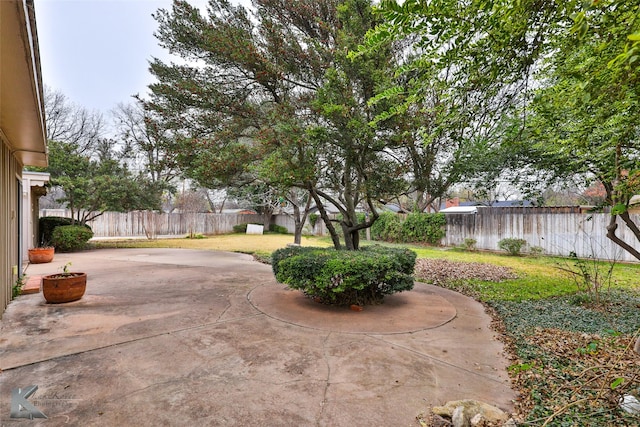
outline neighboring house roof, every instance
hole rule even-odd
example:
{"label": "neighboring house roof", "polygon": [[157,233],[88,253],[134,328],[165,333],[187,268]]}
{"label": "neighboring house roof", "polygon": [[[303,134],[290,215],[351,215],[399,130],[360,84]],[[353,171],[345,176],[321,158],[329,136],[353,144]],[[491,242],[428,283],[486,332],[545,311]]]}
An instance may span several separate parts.
{"label": "neighboring house roof", "polygon": [[[327,213],[332,214],[339,214],[340,212],[338,208],[334,205],[330,203],[328,203],[323,205],[323,206]],[[317,206],[312,206],[309,211],[312,213],[318,212],[318,210],[319,210]]]}
{"label": "neighboring house roof", "polygon": [[448,213],[456,213],[469,214],[473,214],[477,213],[477,207],[473,206],[454,206],[448,208],[442,209],[438,212],[447,214]]}
{"label": "neighboring house roof", "polygon": [[222,213],[229,214],[257,214],[254,210],[246,209],[224,209],[223,208]]}
{"label": "neighboring house roof", "polygon": [[[526,200],[495,200],[493,201],[467,201],[459,202],[457,206],[462,207],[476,206],[491,207],[533,207],[534,205],[532,201]],[[442,203],[440,212],[446,208],[445,203]]]}
{"label": "neighboring house roof", "polygon": [[493,201],[489,203],[485,204],[488,206],[493,207],[531,207],[535,205],[530,201],[528,200],[507,200],[505,201]]}
{"label": "neighboring house roof", "polygon": [[39,52],[33,0],[0,0],[0,62],[2,69],[0,76],[0,131],[17,160],[24,165],[47,166],[47,148],[44,115],[44,104]]}
{"label": "neighboring house roof", "polygon": [[384,210],[389,211],[396,213],[405,213],[405,210],[400,207],[399,205],[391,203],[389,203],[384,205]]}

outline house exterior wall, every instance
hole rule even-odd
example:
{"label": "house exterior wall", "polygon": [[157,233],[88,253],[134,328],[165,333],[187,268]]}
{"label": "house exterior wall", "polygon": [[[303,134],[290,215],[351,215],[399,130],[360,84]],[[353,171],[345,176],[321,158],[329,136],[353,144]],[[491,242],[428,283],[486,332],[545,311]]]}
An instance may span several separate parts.
{"label": "house exterior wall", "polygon": [[21,233],[22,235],[22,259],[24,264],[28,259],[28,250],[41,245],[41,243],[48,243],[39,241],[39,200],[40,196],[46,195],[46,185],[49,181],[50,176],[49,173],[24,171],[22,173],[22,204],[23,208]]}
{"label": "house exterior wall", "polygon": [[11,290],[20,274],[22,218],[23,213],[22,174],[22,166],[47,166],[48,160],[44,114],[44,102],[34,4],[34,0],[0,0],[0,177],[0,317],[11,299]]}
{"label": "house exterior wall", "polygon": [[12,286],[18,278],[20,261],[19,256],[19,240],[18,236],[19,224],[18,183],[20,179],[21,166],[12,154],[10,149],[0,134],[2,141],[0,151],[0,244],[2,248],[0,252],[0,315],[11,300]]}

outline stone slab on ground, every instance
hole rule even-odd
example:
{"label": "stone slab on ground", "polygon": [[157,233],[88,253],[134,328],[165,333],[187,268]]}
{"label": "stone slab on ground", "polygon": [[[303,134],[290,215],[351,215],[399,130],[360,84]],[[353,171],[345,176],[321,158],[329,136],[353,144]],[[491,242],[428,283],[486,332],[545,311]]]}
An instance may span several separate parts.
{"label": "stone slab on ground", "polygon": [[27,276],[27,281],[21,289],[20,295],[39,293],[41,289],[42,280],[42,276],[38,275],[36,276]]}

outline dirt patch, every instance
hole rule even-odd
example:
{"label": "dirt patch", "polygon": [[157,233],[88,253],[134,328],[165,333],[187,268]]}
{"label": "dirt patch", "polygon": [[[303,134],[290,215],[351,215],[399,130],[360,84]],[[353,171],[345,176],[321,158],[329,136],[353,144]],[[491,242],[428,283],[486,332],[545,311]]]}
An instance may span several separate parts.
{"label": "dirt patch", "polygon": [[415,275],[424,281],[437,285],[441,285],[450,282],[473,279],[486,281],[499,282],[505,280],[518,278],[517,274],[509,268],[490,264],[450,261],[441,259],[417,259],[415,267]]}

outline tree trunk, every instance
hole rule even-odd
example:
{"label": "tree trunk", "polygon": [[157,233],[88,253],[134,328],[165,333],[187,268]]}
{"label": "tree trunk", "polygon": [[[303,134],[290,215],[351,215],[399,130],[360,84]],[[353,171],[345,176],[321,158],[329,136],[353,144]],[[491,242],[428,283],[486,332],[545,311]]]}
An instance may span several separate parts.
{"label": "tree trunk", "polygon": [[301,243],[302,229],[304,224],[300,216],[300,209],[297,204],[293,203],[292,204],[294,212],[293,218],[294,220],[294,244],[300,245]]}
{"label": "tree trunk", "polygon": [[264,207],[263,216],[263,221],[264,231],[269,231],[269,229],[271,222],[273,214],[273,210],[274,209],[269,206]]}
{"label": "tree trunk", "polygon": [[[621,239],[616,235],[616,231],[618,227],[616,215],[611,215],[610,223],[607,227],[607,237],[611,240],[617,245],[626,251],[640,261],[640,251],[639,251]],[[637,226],[631,219],[627,211],[621,214],[620,215],[625,223],[631,230],[639,241],[640,239],[640,232]]]}
{"label": "tree trunk", "polygon": [[358,229],[354,230],[350,227],[343,226],[343,230],[345,238],[345,246],[347,250],[359,250],[359,245],[360,237]]}
{"label": "tree trunk", "polygon": [[308,189],[318,208],[321,217],[326,227],[330,234],[333,243],[336,250],[340,250],[341,248],[340,240],[335,228],[331,222],[325,209],[320,198],[314,188],[310,186]]}

